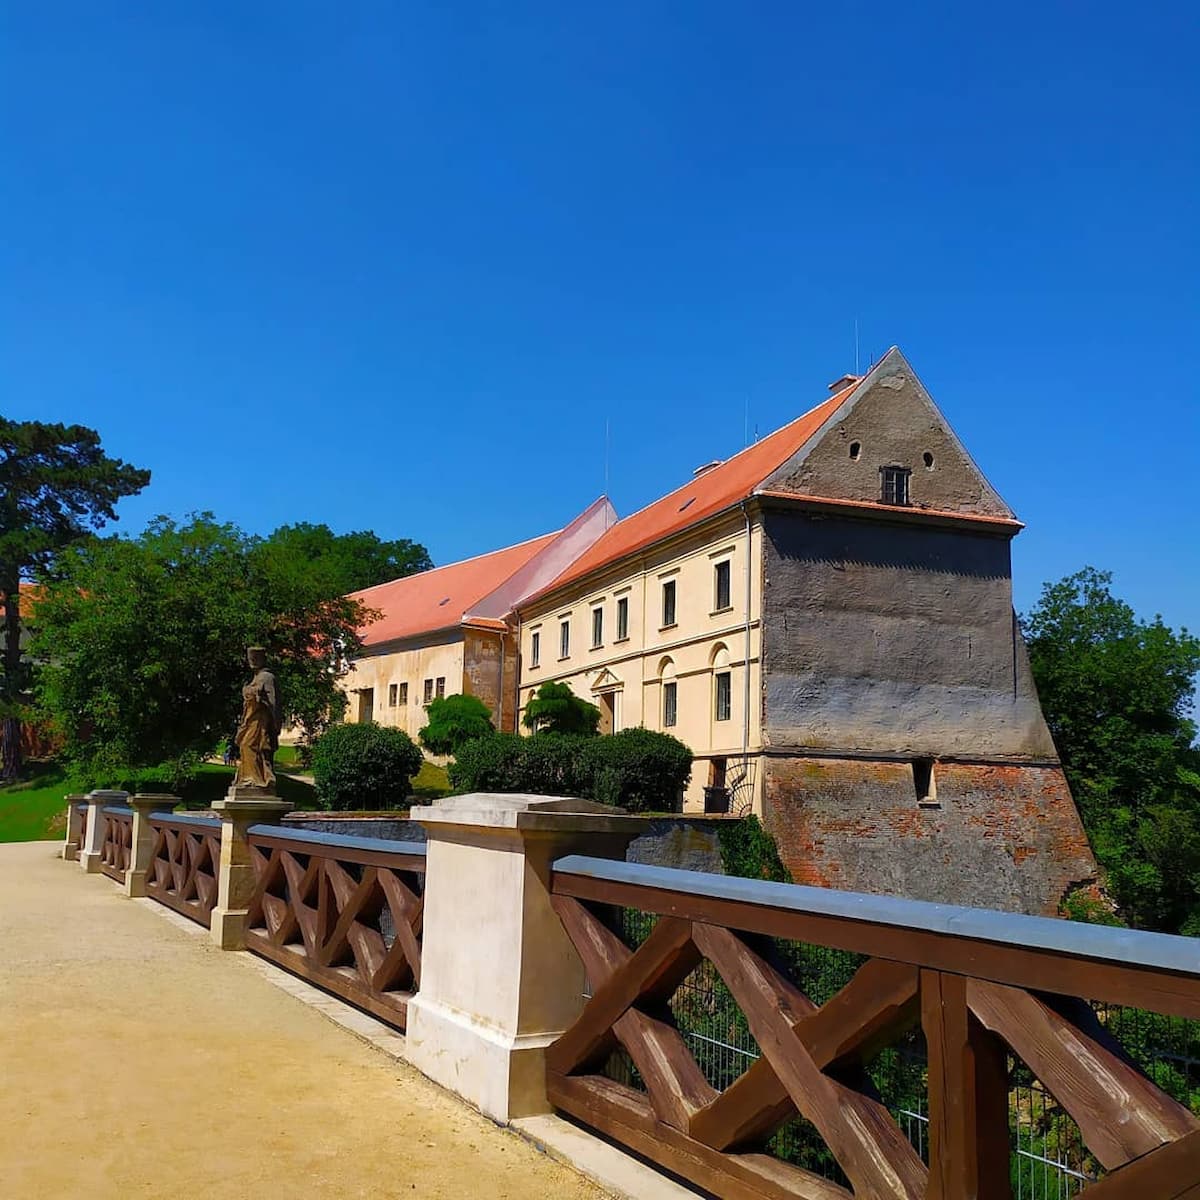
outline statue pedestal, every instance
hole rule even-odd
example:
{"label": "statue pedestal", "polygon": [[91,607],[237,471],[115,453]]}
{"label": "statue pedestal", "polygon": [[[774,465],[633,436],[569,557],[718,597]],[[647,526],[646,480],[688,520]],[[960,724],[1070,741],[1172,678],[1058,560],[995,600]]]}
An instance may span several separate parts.
{"label": "statue pedestal", "polygon": [[280,799],[271,792],[255,786],[234,784],[224,800],[215,802],[211,807],[222,821],[221,851],[217,903],[212,913],[210,931],[212,939],[220,948],[230,950],[245,949],[244,934],[249,900],[254,890],[255,878],[248,840],[248,829],[257,823],[278,824],[294,806]]}

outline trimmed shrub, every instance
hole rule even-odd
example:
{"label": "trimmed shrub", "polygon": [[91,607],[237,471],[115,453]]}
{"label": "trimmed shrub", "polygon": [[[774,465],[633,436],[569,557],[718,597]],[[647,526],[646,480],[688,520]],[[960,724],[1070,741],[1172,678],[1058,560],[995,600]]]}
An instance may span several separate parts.
{"label": "trimmed shrub", "polygon": [[692,756],[689,748],[673,736],[637,728],[606,737],[544,733],[524,737],[514,734],[495,734],[464,745],[449,768],[450,782],[456,791],[528,792],[533,794],[575,796],[626,808],[630,811],[679,811],[681,794],[691,773]]}
{"label": "trimmed shrub", "polygon": [[581,743],[592,740],[577,736],[553,734],[540,734],[528,737],[510,733],[495,733],[461,747],[448,771],[451,784],[456,792],[529,792],[534,794],[587,796],[590,781],[581,752]]}
{"label": "trimmed shrub", "polygon": [[461,693],[432,700],[426,707],[428,723],[418,734],[421,745],[431,753],[439,755],[454,755],[465,743],[487,736],[493,732],[491,709],[477,697]]}
{"label": "trimmed shrub", "polygon": [[380,810],[401,805],[408,799],[410,779],[418,773],[424,760],[421,750],[403,731],[370,723],[332,725],[312,745],[312,767],[317,798],[323,808],[334,811]]}
{"label": "trimmed shrub", "polygon": [[692,753],[684,743],[671,735],[642,728],[631,728],[612,735],[588,740],[580,749],[584,760],[584,773],[588,778],[588,797],[598,802],[625,808],[632,813],[649,811],[672,812],[680,810],[682,793],[691,775]]}
{"label": "trimmed shrub", "polygon": [[598,707],[576,696],[567,683],[548,682],[541,685],[534,699],[527,704],[523,719],[524,726],[533,732],[584,735],[595,735],[598,729],[600,714]]}
{"label": "trimmed shrub", "polygon": [[447,768],[450,785],[455,792],[513,792],[522,790],[518,783],[521,770],[522,744],[526,739],[515,733],[494,732],[489,735],[467,743],[459,748],[454,759]]}

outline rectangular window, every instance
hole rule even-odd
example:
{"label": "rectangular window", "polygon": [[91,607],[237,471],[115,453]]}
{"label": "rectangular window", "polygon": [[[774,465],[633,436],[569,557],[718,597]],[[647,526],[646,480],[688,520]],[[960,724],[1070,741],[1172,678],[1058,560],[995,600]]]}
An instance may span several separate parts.
{"label": "rectangular window", "polygon": [[628,638],[628,622],[629,606],[628,597],[620,597],[617,602],[617,631],[616,636],[618,641]]}
{"label": "rectangular window", "polygon": [[603,608],[597,607],[592,610],[592,648],[598,648],[602,646],[603,642]]}
{"label": "rectangular window", "polygon": [[534,631],[531,635],[531,667],[536,667],[540,665],[540,631]]}
{"label": "rectangular window", "polygon": [[439,699],[445,697],[445,689],[446,681],[445,677],[438,677],[436,681],[436,695]]}
{"label": "rectangular window", "polygon": [[731,714],[731,673],[727,671],[719,673],[715,676],[715,720],[720,721],[730,720]]}
{"label": "rectangular window", "polygon": [[881,468],[882,488],[881,496],[882,502],[886,504],[903,506],[909,504],[909,489],[910,471],[906,468],[895,466],[886,466]]}
{"label": "rectangular window", "polygon": [[675,726],[677,721],[677,682],[669,682],[663,685],[663,728],[669,728]]}
{"label": "rectangular window", "polygon": [[668,627],[676,625],[676,581],[672,579],[662,583],[662,627]]}
{"label": "rectangular window", "polygon": [[408,702],[408,698],[409,686],[407,682],[399,684],[399,706],[407,706]]}
{"label": "rectangular window", "polygon": [[429,678],[424,680],[423,691],[423,699],[425,704],[431,703],[433,697],[433,689],[434,683],[433,679]]}
{"label": "rectangular window", "polygon": [[388,698],[389,707],[396,707],[398,703],[398,685],[394,683],[389,685]]}
{"label": "rectangular window", "polygon": [[727,560],[716,564],[715,569],[715,601],[714,608],[719,611],[731,607],[731,562]]}
{"label": "rectangular window", "polygon": [[567,658],[570,653],[570,625],[569,620],[563,620],[560,625],[560,658]]}

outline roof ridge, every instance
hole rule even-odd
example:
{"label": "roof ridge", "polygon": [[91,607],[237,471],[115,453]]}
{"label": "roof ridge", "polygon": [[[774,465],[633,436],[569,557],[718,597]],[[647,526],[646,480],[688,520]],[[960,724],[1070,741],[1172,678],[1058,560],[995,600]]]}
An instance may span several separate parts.
{"label": "roof ridge", "polygon": [[[718,464],[702,474],[686,481],[670,491],[660,495],[640,508],[618,519],[612,528],[631,520],[648,509],[667,500],[672,496],[703,479],[708,478],[742,455],[759,447],[765,442],[785,432],[797,423],[805,420],[818,410],[839,397],[843,398],[851,392],[861,383],[861,379],[836,393],[832,394],[766,435],[758,441],[754,442],[722,460]],[[768,471],[765,480],[772,472]],[[764,481],[760,480],[756,487]]]}
{"label": "roof ridge", "polygon": [[509,545],[430,568],[426,570],[388,580],[348,594],[356,596],[408,580],[424,577],[496,555],[508,552],[547,538],[558,536],[564,530],[556,529]]}

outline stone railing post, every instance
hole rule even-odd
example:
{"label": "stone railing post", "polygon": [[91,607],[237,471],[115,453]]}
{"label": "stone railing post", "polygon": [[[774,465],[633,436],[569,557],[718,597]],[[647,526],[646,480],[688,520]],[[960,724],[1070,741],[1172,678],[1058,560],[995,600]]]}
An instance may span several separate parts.
{"label": "stone railing post", "polygon": [[81,868],[87,873],[99,873],[101,867],[104,833],[104,819],[102,809],[107,806],[124,806],[130,797],[126,791],[101,789],[89,792],[85,797],[88,807],[84,840],[79,857]]}
{"label": "stone railing post", "polygon": [[211,915],[210,931],[213,942],[225,950],[240,950],[245,948],[244,936],[248,902],[253,892],[255,881],[247,832],[252,825],[264,823],[277,824],[294,806],[271,795],[257,794],[250,798],[232,788],[225,800],[215,802],[211,808],[220,816],[222,824],[217,903]]}
{"label": "stone railing post", "polygon": [[77,861],[84,838],[86,823],[86,812],[81,812],[80,808],[86,801],[85,794],[70,794],[65,797],[67,807],[66,818],[67,822],[65,840],[62,852],[63,859],[69,861]]}
{"label": "stone railing post", "polygon": [[411,814],[428,831],[420,990],[407,1007],[407,1057],[419,1070],[501,1122],[550,1111],[545,1085],[544,1051],[571,1023],[583,1008],[587,975],[550,902],[550,864],[568,852],[622,859],[629,841],[643,830],[643,823],[614,809],[583,800],[537,796],[474,794],[446,799]]}
{"label": "stone railing post", "polygon": [[154,812],[171,812],[178,803],[180,798],[172,794],[137,793],[130,798],[129,805],[133,812],[130,864],[125,877],[125,894],[135,898],[147,896],[146,882],[152,859],[154,844],[154,836],[149,817]]}

